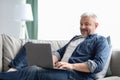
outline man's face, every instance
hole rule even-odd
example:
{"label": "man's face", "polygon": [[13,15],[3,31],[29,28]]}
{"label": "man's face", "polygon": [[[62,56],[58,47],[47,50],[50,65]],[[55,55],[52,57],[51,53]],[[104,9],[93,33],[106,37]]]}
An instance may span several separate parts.
{"label": "man's face", "polygon": [[96,20],[90,17],[83,17],[82,19],[81,17],[80,24],[80,28],[81,34],[85,37],[86,37],[90,34],[94,34],[96,29],[98,25],[99,24],[94,21]]}

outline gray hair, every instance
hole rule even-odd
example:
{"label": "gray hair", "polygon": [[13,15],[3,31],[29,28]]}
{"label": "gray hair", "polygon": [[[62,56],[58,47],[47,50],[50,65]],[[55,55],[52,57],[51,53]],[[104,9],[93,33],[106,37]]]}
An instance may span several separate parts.
{"label": "gray hair", "polygon": [[81,17],[81,18],[86,17],[90,17],[96,20],[97,23],[97,18],[96,14],[92,13],[91,13],[86,12],[82,14]]}

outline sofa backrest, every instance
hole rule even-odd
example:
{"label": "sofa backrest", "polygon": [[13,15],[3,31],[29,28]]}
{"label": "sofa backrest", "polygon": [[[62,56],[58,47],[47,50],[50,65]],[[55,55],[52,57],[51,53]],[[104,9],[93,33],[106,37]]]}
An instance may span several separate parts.
{"label": "sofa backrest", "polygon": [[113,49],[112,54],[110,65],[110,68],[113,76],[119,76],[120,78],[120,50],[114,50]]}
{"label": "sofa backrest", "polygon": [[[29,42],[42,43],[50,43],[52,47],[52,51],[56,50],[60,48],[65,45],[68,41],[64,40],[25,40],[27,41],[23,40],[17,39],[11,36],[3,34],[1,34],[0,37],[0,71],[4,71],[8,70],[8,65],[11,60],[14,59],[15,56],[19,50],[26,42],[31,41]],[[110,64],[110,69],[112,73],[112,75],[116,76],[120,76],[120,68],[119,70],[120,64],[120,59],[119,61],[120,55],[120,50],[114,50],[116,51],[112,51],[112,56]]]}
{"label": "sofa backrest", "polygon": [[56,50],[60,48],[65,45],[68,41],[64,40],[27,40],[17,39],[12,36],[4,34],[1,34],[2,40],[2,42],[0,42],[1,43],[0,48],[0,52],[1,50],[0,55],[1,55],[0,58],[1,59],[0,62],[1,60],[0,64],[1,68],[0,66],[1,71],[7,71],[9,69],[8,65],[11,60],[14,59],[14,58],[20,49],[25,43],[29,41],[29,42],[40,43],[50,43],[52,48],[52,51]]}
{"label": "sofa backrest", "polygon": [[28,42],[40,43],[47,43],[51,44],[52,51],[54,51],[64,46],[68,41],[66,40],[27,40],[26,42],[30,41]]}
{"label": "sofa backrest", "polygon": [[2,70],[2,36],[0,34],[0,73]]}

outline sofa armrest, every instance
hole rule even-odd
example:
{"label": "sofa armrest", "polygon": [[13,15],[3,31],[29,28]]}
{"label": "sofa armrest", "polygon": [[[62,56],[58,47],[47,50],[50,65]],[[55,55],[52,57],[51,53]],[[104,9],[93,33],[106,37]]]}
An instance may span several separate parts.
{"label": "sofa armrest", "polygon": [[0,34],[0,73],[2,70],[2,36]]}
{"label": "sofa armrest", "polygon": [[111,61],[110,66],[112,74],[112,76],[120,76],[120,50],[113,50],[112,53]]}

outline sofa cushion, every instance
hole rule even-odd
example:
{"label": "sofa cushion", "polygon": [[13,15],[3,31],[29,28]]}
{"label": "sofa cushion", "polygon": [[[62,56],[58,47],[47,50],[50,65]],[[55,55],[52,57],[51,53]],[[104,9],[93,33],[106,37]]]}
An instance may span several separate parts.
{"label": "sofa cushion", "polygon": [[[108,77],[112,75],[110,64],[109,64],[105,77]],[[110,46],[112,47],[111,42],[110,36],[108,36],[107,39]],[[111,56],[112,54],[112,49],[111,51]]]}
{"label": "sofa cushion", "polygon": [[[51,45],[52,51],[55,51],[60,48],[64,46],[68,41],[66,40],[29,40],[29,42],[38,43],[50,43]],[[27,40],[26,42],[28,42]]]}
{"label": "sofa cushion", "polygon": [[120,77],[116,76],[112,76],[110,77],[103,78],[101,79],[97,79],[100,80],[120,80]]}
{"label": "sofa cushion", "polygon": [[2,34],[3,46],[3,71],[9,70],[8,69],[8,65],[11,60],[14,59],[15,55],[16,55],[20,48],[24,43],[24,41],[19,39],[14,38],[13,36]]}
{"label": "sofa cushion", "polygon": [[0,34],[0,73],[2,70],[2,36]]}
{"label": "sofa cushion", "polygon": [[110,67],[110,63],[107,71],[105,77],[109,77],[112,76],[111,68]]}

